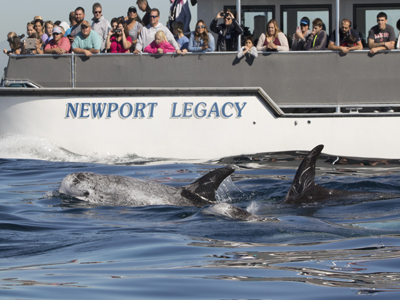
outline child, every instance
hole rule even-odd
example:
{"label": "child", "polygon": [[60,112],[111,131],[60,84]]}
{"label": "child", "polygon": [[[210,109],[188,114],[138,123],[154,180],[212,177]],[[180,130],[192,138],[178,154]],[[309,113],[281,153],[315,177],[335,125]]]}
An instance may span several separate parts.
{"label": "child", "polygon": [[241,58],[246,54],[248,54],[254,57],[254,58],[258,57],[258,55],[256,47],[254,45],[253,38],[250,36],[249,36],[245,38],[245,46],[241,48],[237,55],[238,60],[239,59]]}
{"label": "child", "polygon": [[347,39],[341,46],[344,47],[352,47],[357,45],[357,39],[355,35],[349,35]]}
{"label": "child", "polygon": [[184,54],[188,52],[189,39],[183,34],[184,24],[181,22],[174,22],[173,25],[173,34],[177,36],[176,39],[176,40],[180,47],[180,50],[182,50],[182,54]]}
{"label": "child", "polygon": [[312,21],[313,29],[311,33],[307,39],[307,44],[306,42],[305,50],[310,51],[308,50],[315,51],[325,50],[327,42],[327,35],[325,30],[323,30],[323,21],[319,18],[317,18]]}
{"label": "child", "polygon": [[156,32],[155,36],[155,40],[144,49],[144,53],[145,52],[154,54],[173,53],[177,50],[168,42],[164,32],[160,30]]}

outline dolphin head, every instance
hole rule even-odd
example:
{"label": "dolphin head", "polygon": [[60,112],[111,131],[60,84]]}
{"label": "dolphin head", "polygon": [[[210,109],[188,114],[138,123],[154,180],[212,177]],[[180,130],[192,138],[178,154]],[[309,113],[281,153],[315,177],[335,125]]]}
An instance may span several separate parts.
{"label": "dolphin head", "polygon": [[93,177],[94,173],[86,172],[82,172],[78,173],[73,173],[66,176],[62,181],[58,189],[59,193],[61,193],[81,200],[88,201],[93,190],[91,182],[92,182],[91,178]]}

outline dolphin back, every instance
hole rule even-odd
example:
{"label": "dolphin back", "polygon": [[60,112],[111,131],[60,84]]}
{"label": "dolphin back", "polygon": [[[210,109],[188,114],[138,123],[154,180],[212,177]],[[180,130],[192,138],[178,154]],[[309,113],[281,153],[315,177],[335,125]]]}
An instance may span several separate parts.
{"label": "dolphin back", "polygon": [[216,203],[215,193],[220,185],[224,180],[226,178],[234,172],[234,168],[228,166],[227,167],[216,169],[208,173],[196,181],[189,185],[182,187],[182,196],[191,200],[195,206],[200,207],[212,203]]}

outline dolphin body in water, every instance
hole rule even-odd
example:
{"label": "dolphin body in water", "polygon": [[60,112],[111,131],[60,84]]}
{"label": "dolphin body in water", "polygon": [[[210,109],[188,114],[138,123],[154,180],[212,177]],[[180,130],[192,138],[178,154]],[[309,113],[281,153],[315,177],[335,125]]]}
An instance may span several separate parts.
{"label": "dolphin body in water", "polygon": [[315,183],[315,169],[317,160],[324,146],[322,145],[318,145],[310,151],[300,164],[292,184],[285,198],[280,203],[296,205],[317,205],[321,204],[326,205],[349,204],[357,203],[361,202],[374,201],[386,199],[399,198],[400,195],[365,192],[352,191],[328,189]]}
{"label": "dolphin body in water", "polygon": [[206,214],[219,215],[231,218],[250,221],[265,221],[269,220],[276,221],[276,218],[263,218],[238,207],[225,203],[217,203],[215,197],[215,193],[222,181],[234,172],[233,167],[225,167],[213,170],[191,184],[181,187],[174,187],[157,183],[124,176],[112,175],[104,175],[87,172],[72,173],[66,176],[62,181],[59,187],[58,192],[81,200],[93,203],[105,205],[135,206],[156,205],[165,205],[188,206],[204,207],[202,211]]}
{"label": "dolphin body in water", "polygon": [[[191,184],[181,187],[174,187],[124,176],[112,175],[104,175],[86,172],[74,173],[67,175],[60,184],[58,192],[85,201],[105,205],[137,206],[154,205],[170,205],[203,207],[203,213],[215,214],[242,220],[257,221],[275,221],[275,218],[263,218],[238,207],[225,203],[216,203],[215,193],[222,181],[235,171],[232,167],[227,166],[210,172]],[[315,168],[316,162],[324,146],[318,145],[308,153],[299,166],[291,187],[286,196],[279,204],[298,205],[320,205],[349,204],[362,202],[396,198],[400,195],[396,195],[328,189],[315,183]]]}

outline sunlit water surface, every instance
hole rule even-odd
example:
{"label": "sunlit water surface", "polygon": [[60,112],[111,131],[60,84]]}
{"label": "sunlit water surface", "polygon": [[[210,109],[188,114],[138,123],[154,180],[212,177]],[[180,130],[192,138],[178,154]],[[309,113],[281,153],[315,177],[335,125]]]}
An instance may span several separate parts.
{"label": "sunlit water surface", "polygon": [[[121,158],[101,155],[77,156],[44,140],[19,136],[2,136],[0,142],[0,180],[0,299],[272,299],[341,299],[367,297],[394,299],[400,298],[400,198],[348,205],[309,207],[290,207],[277,204],[285,196],[304,153],[285,153],[244,156],[200,163],[146,158],[131,156]],[[277,217],[278,222],[246,222],[208,214],[195,207],[153,206],[138,207],[98,206],[74,199],[60,197],[56,191],[63,177],[72,172],[87,171],[105,174],[117,174],[177,186],[189,184],[209,171],[229,163],[238,170],[224,183],[218,192],[218,200],[239,206],[261,216]],[[359,161],[322,155],[318,162],[316,182],[330,188],[394,194],[400,194],[400,169],[397,161]],[[15,153],[32,159],[11,159]]]}

